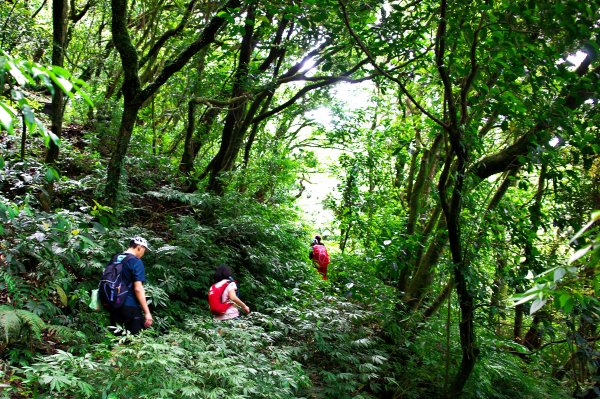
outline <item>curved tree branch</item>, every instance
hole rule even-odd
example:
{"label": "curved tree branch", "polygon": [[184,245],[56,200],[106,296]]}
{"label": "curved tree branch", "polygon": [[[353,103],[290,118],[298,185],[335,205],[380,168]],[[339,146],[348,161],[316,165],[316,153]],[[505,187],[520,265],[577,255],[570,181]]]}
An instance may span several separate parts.
{"label": "curved tree branch", "polygon": [[469,75],[465,79],[464,83],[461,89],[460,97],[461,113],[461,117],[460,124],[465,124],[468,118],[468,106],[467,97],[468,93],[471,88],[478,69],[476,54],[477,47],[479,34],[482,28],[483,23],[485,15],[483,12],[480,19],[478,28],[474,31],[473,40],[470,51],[470,59],[471,69]]}
{"label": "curved tree branch", "polygon": [[[476,162],[471,169],[471,173],[483,180],[484,179],[493,175],[521,165],[526,161],[519,158],[527,155],[532,147],[549,140],[550,136],[548,129],[551,125],[548,121],[540,120],[537,124],[524,134],[513,144],[498,153],[490,155]],[[600,67],[596,66],[590,74],[591,85],[578,82],[568,86],[562,91],[566,94],[563,97],[556,100],[551,108],[558,110],[565,107],[571,110],[575,110],[585,102],[597,95],[598,80],[600,73]],[[577,74],[581,77],[587,73],[592,61],[592,57],[589,54],[578,69]]]}
{"label": "curved tree branch", "polygon": [[[448,112],[450,120],[450,125],[454,127],[458,126],[455,103],[452,94],[452,87],[447,67],[446,67],[444,59],[445,53],[445,41],[447,22],[446,18],[447,2],[446,0],[442,0],[440,10],[440,18],[435,39],[435,54],[436,64],[444,89],[444,101],[448,108]],[[455,143],[451,136],[452,147],[455,147]],[[443,127],[448,128],[449,125],[442,123]]]}
{"label": "curved tree branch", "polygon": [[400,89],[418,109],[431,119],[442,127],[447,126],[444,122],[428,111],[419,103],[416,100],[407,89],[405,85],[397,78],[391,75],[380,66],[362,40],[351,27],[347,11],[343,0],[338,0],[338,2],[342,11],[343,21],[350,34],[355,40],[360,48],[365,53],[371,64],[378,72],[398,85]]}
{"label": "curved tree branch", "polygon": [[157,54],[160,50],[167,40],[181,32],[186,25],[195,7],[197,0],[191,0],[187,7],[185,12],[182,17],[180,22],[176,27],[167,31],[160,37],[149,51],[140,61],[139,66],[142,67],[146,62]]}
{"label": "curved tree branch", "polygon": [[[194,55],[203,48],[211,44],[215,41],[215,37],[220,28],[225,24],[226,20],[223,14],[228,13],[232,10],[240,7],[242,1],[238,0],[230,0],[214,14],[215,15],[205,27],[202,32],[199,38],[187,47],[172,61],[163,68],[154,81],[141,91],[138,96],[138,101],[142,102],[152,95],[173,75],[177,72],[181,70]],[[112,0],[115,1],[124,1],[122,0]]]}
{"label": "curved tree branch", "polygon": [[299,99],[303,97],[307,93],[310,91],[333,84],[339,82],[359,83],[370,79],[370,77],[367,77],[359,79],[352,79],[345,76],[333,76],[335,77],[324,78],[321,82],[306,86],[297,92],[294,96],[284,103],[274,108],[269,111],[255,117],[252,121],[252,123],[258,123],[267,118],[279,112],[293,104]]}

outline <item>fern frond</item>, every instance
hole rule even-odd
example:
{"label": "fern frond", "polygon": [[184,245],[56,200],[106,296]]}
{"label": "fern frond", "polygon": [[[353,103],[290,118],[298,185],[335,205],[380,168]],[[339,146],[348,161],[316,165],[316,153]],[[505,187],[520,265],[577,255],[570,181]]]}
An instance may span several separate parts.
{"label": "fern frond", "polygon": [[29,311],[21,309],[17,309],[3,304],[0,308],[0,334],[3,340],[6,344],[16,342],[24,338],[32,336],[41,341],[41,333],[47,324],[37,315]]}
{"label": "fern frond", "polygon": [[4,305],[0,307],[0,333],[4,342],[7,344],[13,342],[19,338],[21,330],[23,324],[21,319],[14,308]]}
{"label": "fern frond", "polygon": [[10,273],[4,271],[0,271],[0,278],[4,283],[4,288],[8,289],[7,290],[7,291],[12,292],[15,290],[16,284],[13,277]]}
{"label": "fern frond", "polygon": [[46,327],[46,323],[36,314],[26,310],[21,309],[17,309],[16,312],[19,317],[24,325],[28,326],[31,332],[39,340],[41,340],[41,336],[42,330]]}
{"label": "fern frond", "polygon": [[83,341],[86,337],[81,332],[65,326],[59,325],[46,325],[46,331],[53,336],[57,338],[61,341],[68,341],[72,343],[78,343]]}
{"label": "fern frond", "polygon": [[8,293],[9,300],[14,303],[18,303],[23,302],[25,298],[29,297],[31,290],[31,286],[20,278],[6,271],[2,271],[0,274],[0,288],[6,289]]}

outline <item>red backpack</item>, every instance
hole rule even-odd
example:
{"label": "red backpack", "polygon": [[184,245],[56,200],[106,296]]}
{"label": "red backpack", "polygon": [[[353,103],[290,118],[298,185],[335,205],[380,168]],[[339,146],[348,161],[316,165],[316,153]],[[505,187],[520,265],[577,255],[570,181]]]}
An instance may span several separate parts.
{"label": "red backpack", "polygon": [[215,286],[218,284],[213,284],[210,289],[208,295],[208,300],[211,313],[218,316],[222,315],[233,305],[229,302],[222,302],[221,300],[223,293],[225,290],[233,280],[229,280],[223,284],[218,287]]}
{"label": "red backpack", "polygon": [[325,267],[330,263],[330,259],[325,246],[323,245],[314,245],[313,248],[313,260],[317,261],[320,267]]}

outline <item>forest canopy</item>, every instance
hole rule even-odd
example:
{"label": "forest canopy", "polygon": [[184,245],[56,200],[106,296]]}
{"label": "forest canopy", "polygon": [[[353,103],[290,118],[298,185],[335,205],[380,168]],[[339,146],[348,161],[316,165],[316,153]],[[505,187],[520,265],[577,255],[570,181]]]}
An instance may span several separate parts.
{"label": "forest canopy", "polygon": [[[251,398],[600,397],[599,337],[600,307],[600,143],[598,103],[600,3],[567,0],[482,2],[342,0],[263,1],[249,0],[6,0],[0,8],[0,398],[244,397]],[[143,286],[155,323],[137,336],[109,327],[109,315],[87,306],[108,261],[135,236],[146,237],[152,250],[144,256],[147,279]],[[250,313],[227,323],[215,320],[208,310],[207,295],[216,266],[229,265]],[[331,259],[325,280],[308,256],[314,236],[321,236]]]}

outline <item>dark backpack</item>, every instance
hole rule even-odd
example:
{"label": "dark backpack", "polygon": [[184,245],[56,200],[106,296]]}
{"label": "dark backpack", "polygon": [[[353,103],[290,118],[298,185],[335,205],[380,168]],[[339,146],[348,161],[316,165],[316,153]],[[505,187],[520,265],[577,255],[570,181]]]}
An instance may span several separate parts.
{"label": "dark backpack", "polygon": [[123,306],[128,293],[131,288],[124,282],[122,274],[123,268],[126,263],[135,256],[132,254],[119,254],[114,256],[105,268],[98,289],[98,293],[100,301],[105,308],[117,309]]}
{"label": "dark backpack", "polygon": [[211,313],[217,316],[223,315],[232,305],[230,302],[223,302],[221,301],[223,293],[232,281],[231,279],[217,288],[215,283],[211,287],[208,294],[208,300]]}

